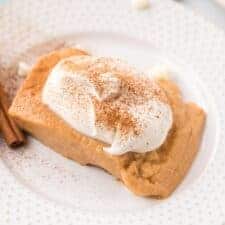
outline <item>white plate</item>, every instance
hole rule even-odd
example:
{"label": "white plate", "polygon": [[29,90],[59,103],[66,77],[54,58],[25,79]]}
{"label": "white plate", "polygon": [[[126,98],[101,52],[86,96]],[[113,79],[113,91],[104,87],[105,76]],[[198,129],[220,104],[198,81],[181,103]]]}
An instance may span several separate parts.
{"label": "white plate", "polygon": [[[208,115],[206,127],[200,151],[188,175],[175,193],[169,199],[162,201],[141,198],[135,196],[128,191],[117,181],[109,175],[99,169],[88,167],[83,167],[55,153],[30,137],[28,146],[18,151],[11,151],[0,141],[1,156],[0,167],[0,224],[74,224],[151,224],[216,224],[224,222],[225,209],[222,205],[224,200],[225,182],[225,175],[224,164],[225,156],[223,152],[224,140],[223,132],[225,125],[222,117],[224,113],[224,82],[225,56],[223,52],[225,45],[225,38],[223,33],[194,15],[168,0],[152,0],[151,9],[144,11],[133,11],[130,7],[130,1],[109,0],[101,1],[96,0],[72,1],[53,0],[43,1],[24,0],[11,3],[0,9],[0,62],[7,71],[0,79],[8,83],[8,87],[15,86],[20,83],[20,77],[12,78],[18,61],[23,60],[34,61],[36,57],[44,52],[61,46],[64,42],[68,45],[79,44],[94,54],[101,55],[108,55],[123,58],[142,69],[148,68],[157,63],[168,64],[172,70],[173,78],[182,88],[185,99],[195,101],[204,108]],[[216,155],[210,165],[209,162],[217,148]],[[203,173],[204,169],[209,163],[207,170]],[[15,92],[9,88],[10,93]],[[196,180],[202,172],[200,179]]]}

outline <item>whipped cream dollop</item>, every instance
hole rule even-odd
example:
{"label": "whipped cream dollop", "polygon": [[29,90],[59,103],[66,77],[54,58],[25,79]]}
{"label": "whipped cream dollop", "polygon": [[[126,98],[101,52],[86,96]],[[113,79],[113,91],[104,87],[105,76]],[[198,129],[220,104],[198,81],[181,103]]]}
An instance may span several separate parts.
{"label": "whipped cream dollop", "polygon": [[157,83],[120,60],[110,58],[86,56],[73,56],[62,60],[54,67],[49,75],[42,92],[42,100],[48,107],[65,121],[70,126],[79,132],[85,135],[103,142],[106,144],[104,150],[111,154],[119,155],[130,151],[142,153],[154,150],[161,146],[166,140],[168,133],[172,126],[173,120],[172,111],[167,98],[164,92]]}

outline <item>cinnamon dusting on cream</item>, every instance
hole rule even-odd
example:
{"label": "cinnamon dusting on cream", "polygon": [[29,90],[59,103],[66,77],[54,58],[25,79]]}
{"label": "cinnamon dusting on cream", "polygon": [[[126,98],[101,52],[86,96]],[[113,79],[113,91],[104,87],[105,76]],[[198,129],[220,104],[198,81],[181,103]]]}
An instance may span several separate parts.
{"label": "cinnamon dusting on cream", "polygon": [[164,92],[155,81],[150,79],[142,73],[120,60],[111,58],[87,56],[76,56],[67,58],[59,62],[52,71],[47,80],[43,93],[43,102],[59,115],[74,128],[83,133],[112,145],[105,150],[113,154],[121,154],[130,151],[143,152],[152,150],[160,146],[165,139],[172,125],[172,112],[167,97]]}
{"label": "cinnamon dusting on cream", "polygon": [[95,108],[96,118],[96,122],[100,123],[108,128],[113,130],[120,129],[122,134],[131,134],[138,135],[142,129],[137,119],[129,113],[129,107],[141,104],[149,100],[158,100],[163,102],[168,103],[168,101],[164,93],[154,81],[140,74],[139,76],[133,76],[133,72],[131,68],[127,68],[120,60],[117,60],[116,63],[120,62],[121,67],[125,68],[127,73],[123,74],[120,67],[119,68],[111,58],[98,58],[89,65],[77,65],[72,62],[73,61],[67,60],[62,64],[63,68],[74,73],[80,73],[84,76],[88,78],[95,87],[99,94],[100,94],[106,89],[110,95],[115,89],[110,82],[105,83],[101,78],[102,74],[106,74],[109,73],[113,75],[115,80],[117,80],[119,88],[118,89],[118,93],[114,93],[114,97],[103,99],[96,98],[96,96],[92,96],[92,100]]}

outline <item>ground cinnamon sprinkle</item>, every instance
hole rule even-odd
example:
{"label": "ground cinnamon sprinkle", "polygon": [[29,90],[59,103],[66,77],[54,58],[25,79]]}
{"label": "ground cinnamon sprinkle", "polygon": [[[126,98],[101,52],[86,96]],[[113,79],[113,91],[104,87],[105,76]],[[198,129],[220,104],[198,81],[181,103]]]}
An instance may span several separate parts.
{"label": "ground cinnamon sprinkle", "polygon": [[115,105],[112,105],[108,102],[101,103],[101,102],[96,101],[95,104],[97,114],[96,115],[96,123],[101,124],[105,126],[110,129],[119,129],[123,134],[127,134],[131,132],[132,132],[132,134],[138,135],[140,131],[139,127],[138,126],[138,121],[130,114],[126,111],[121,108],[123,107],[119,107]]}
{"label": "ground cinnamon sprinkle", "polygon": [[[100,99],[94,95],[92,98],[96,114],[96,124],[100,124],[109,129],[115,130],[119,129],[122,134],[129,134],[138,135],[141,131],[142,128],[137,117],[136,119],[129,110],[132,108],[145,103],[150,100],[158,100],[167,103],[167,99],[164,93],[156,83],[142,74],[137,75],[136,71],[131,68],[119,60],[108,58],[97,58],[93,57],[88,60],[78,60],[78,65],[68,59],[63,64],[64,69],[80,74],[88,79],[94,86],[100,97],[105,93],[106,97]],[[81,56],[80,59],[85,58]],[[103,76],[105,75],[107,79]]]}

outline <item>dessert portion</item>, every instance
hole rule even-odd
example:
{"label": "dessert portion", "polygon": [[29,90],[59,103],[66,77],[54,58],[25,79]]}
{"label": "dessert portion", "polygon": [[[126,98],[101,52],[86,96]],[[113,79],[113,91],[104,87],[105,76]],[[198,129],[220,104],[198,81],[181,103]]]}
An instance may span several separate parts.
{"label": "dessert portion", "polygon": [[61,61],[54,67],[49,75],[42,92],[42,101],[50,109],[67,122],[67,124],[79,132],[87,136],[109,144],[103,150],[114,155],[120,155],[130,151],[135,152],[146,152],[154,150],[162,145],[166,138],[168,133],[172,126],[172,111],[168,99],[163,91],[156,82],[143,75],[120,60],[108,58],[88,56],[72,56]]}
{"label": "dessert portion", "polygon": [[179,88],[171,81],[165,79],[153,80],[120,60],[109,58],[89,56],[84,51],[75,49],[63,49],[42,57],[31,70],[24,83],[18,92],[10,108],[9,112],[19,126],[59,153],[84,165],[93,165],[103,168],[120,180],[132,191],[138,195],[162,198],[169,196],[181,181],[187,172],[198,150],[205,121],[205,114],[203,110],[193,103],[187,103],[183,102]]}

